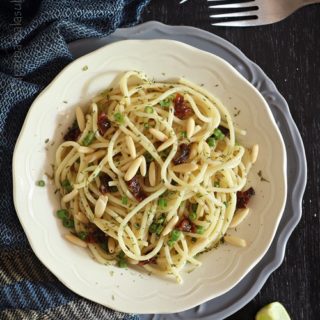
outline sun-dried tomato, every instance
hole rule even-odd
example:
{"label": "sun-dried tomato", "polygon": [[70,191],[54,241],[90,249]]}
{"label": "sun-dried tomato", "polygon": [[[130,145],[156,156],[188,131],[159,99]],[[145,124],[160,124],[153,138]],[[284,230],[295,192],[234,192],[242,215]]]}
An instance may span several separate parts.
{"label": "sun-dried tomato", "polygon": [[101,172],[99,176],[100,182],[100,187],[99,189],[101,193],[106,194],[108,192],[116,192],[117,190],[117,188],[113,186],[109,186],[109,182],[113,180],[112,179],[110,176],[103,172]]}
{"label": "sun-dried tomato", "polygon": [[187,102],[185,102],[184,98],[181,94],[177,93],[175,98],[174,101],[174,115],[180,119],[183,120],[187,119],[193,115],[193,111],[191,107],[189,106]]}
{"label": "sun-dried tomato", "polygon": [[64,140],[67,141],[77,141],[77,140],[81,133],[80,128],[79,130],[78,126],[73,126],[73,128],[72,126],[64,136]]}
{"label": "sun-dried tomato", "polygon": [[250,199],[255,193],[254,189],[251,186],[248,190],[244,191],[238,191],[237,194],[237,203],[236,207],[237,209],[242,208],[246,208]]}
{"label": "sun-dried tomato", "polygon": [[153,258],[143,261],[141,261],[137,264],[140,266],[142,266],[148,264],[156,264],[156,262],[157,258],[155,257],[151,257]]}
{"label": "sun-dried tomato", "polygon": [[140,202],[144,200],[147,196],[144,191],[143,191],[141,186],[136,176],[134,176],[131,180],[127,181],[127,185],[129,189],[129,190],[136,199],[136,200]]}
{"label": "sun-dried tomato", "polygon": [[103,136],[107,130],[111,127],[111,124],[108,119],[106,113],[103,112],[99,114],[97,123],[100,135],[102,135]]}
{"label": "sun-dried tomato", "polygon": [[185,232],[190,232],[194,233],[196,231],[196,227],[188,218],[184,218],[178,225],[177,228],[182,231]]}
{"label": "sun-dried tomato", "polygon": [[179,146],[179,149],[172,161],[176,165],[184,163],[189,159],[190,151],[191,150],[190,145],[184,143]]}
{"label": "sun-dried tomato", "polygon": [[90,232],[89,233],[86,238],[86,242],[91,243],[104,243],[106,240],[106,236],[103,231],[100,230],[100,229],[96,229]]}

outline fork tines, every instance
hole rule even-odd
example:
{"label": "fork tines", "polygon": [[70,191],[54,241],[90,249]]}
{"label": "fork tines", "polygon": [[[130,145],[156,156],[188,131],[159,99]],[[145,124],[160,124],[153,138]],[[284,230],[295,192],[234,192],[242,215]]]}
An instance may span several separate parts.
{"label": "fork tines", "polygon": [[252,24],[252,20],[257,19],[258,17],[258,11],[257,0],[237,0],[233,1],[229,0],[207,0],[209,4],[209,9],[212,9],[212,12],[210,16],[213,20],[211,24],[214,25],[224,26],[225,25],[229,26],[241,24],[245,25],[246,21]]}

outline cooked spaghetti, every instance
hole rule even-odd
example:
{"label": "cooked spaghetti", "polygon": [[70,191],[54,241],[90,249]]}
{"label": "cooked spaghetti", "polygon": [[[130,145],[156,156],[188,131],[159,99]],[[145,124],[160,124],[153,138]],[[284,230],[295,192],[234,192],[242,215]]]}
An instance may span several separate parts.
{"label": "cooked spaghetti", "polygon": [[117,87],[108,89],[95,97],[85,111],[77,106],[75,123],[68,131],[56,152],[55,165],[55,184],[61,195],[61,208],[56,214],[71,231],[66,238],[75,244],[89,249],[96,260],[104,264],[117,264],[121,267],[138,264],[154,274],[172,277],[181,283],[182,279],[180,272],[187,262],[197,266],[201,265],[196,255],[218,245],[222,239],[239,246],[246,246],[245,240],[226,235],[228,228],[237,226],[248,214],[247,202],[254,193],[253,189],[242,192],[246,184],[248,172],[257,158],[258,146],[247,149],[236,141],[236,134],[244,135],[246,131],[235,128],[230,114],[220,101],[203,88],[183,79],[174,83],[152,82],[141,72],[131,71],[123,75]]}

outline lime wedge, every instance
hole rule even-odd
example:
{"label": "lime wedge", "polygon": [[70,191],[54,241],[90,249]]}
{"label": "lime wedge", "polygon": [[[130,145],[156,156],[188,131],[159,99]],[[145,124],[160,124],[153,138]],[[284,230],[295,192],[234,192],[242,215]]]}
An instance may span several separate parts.
{"label": "lime wedge", "polygon": [[286,310],[282,304],[278,302],[274,302],[272,303],[267,305],[260,310],[256,315],[255,320],[290,320],[290,317]]}

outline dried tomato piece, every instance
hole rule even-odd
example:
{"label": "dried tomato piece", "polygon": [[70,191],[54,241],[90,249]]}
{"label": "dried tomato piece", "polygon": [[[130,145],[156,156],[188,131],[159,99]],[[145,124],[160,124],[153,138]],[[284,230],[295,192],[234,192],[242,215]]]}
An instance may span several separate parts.
{"label": "dried tomato piece", "polygon": [[242,208],[246,208],[250,199],[255,193],[254,189],[251,186],[248,190],[244,191],[238,191],[237,194],[237,203],[236,207],[237,209]]}
{"label": "dried tomato piece", "polygon": [[64,136],[64,140],[67,141],[77,141],[77,140],[81,133],[80,128],[79,130],[78,126],[73,126],[73,128],[72,126]]}
{"label": "dried tomato piece", "polygon": [[139,202],[143,201],[147,196],[144,191],[143,191],[141,186],[136,176],[134,176],[131,180],[127,181],[127,185],[129,189],[132,194],[136,199]]}
{"label": "dried tomato piece", "polygon": [[106,113],[103,112],[99,114],[97,123],[100,135],[102,135],[103,136],[107,130],[111,127],[111,124],[108,119]]}
{"label": "dried tomato piece", "polygon": [[190,145],[184,143],[179,146],[179,149],[172,161],[176,165],[184,163],[189,159],[190,151],[191,150]]}
{"label": "dried tomato piece", "polygon": [[113,186],[111,188],[108,183],[113,180],[112,179],[110,176],[103,172],[101,172],[99,176],[100,180],[100,187],[99,189],[101,193],[106,194],[108,192],[112,193],[117,191],[117,188]]}
{"label": "dried tomato piece", "polygon": [[148,264],[156,264],[156,262],[157,258],[155,257],[151,257],[153,258],[143,261],[141,261],[137,264],[140,266],[142,266]]}
{"label": "dried tomato piece", "polygon": [[187,119],[193,115],[193,111],[191,107],[184,101],[184,97],[181,94],[177,93],[175,98],[174,101],[174,115],[178,117],[179,119],[183,120]]}
{"label": "dried tomato piece", "polygon": [[193,234],[196,230],[196,226],[187,218],[184,218],[178,225],[177,228],[182,231],[185,232],[193,232]]}
{"label": "dried tomato piece", "polygon": [[106,240],[106,234],[105,236],[104,232],[99,229],[95,229],[94,231],[89,232],[88,236],[86,238],[86,242],[91,243],[104,243]]}

